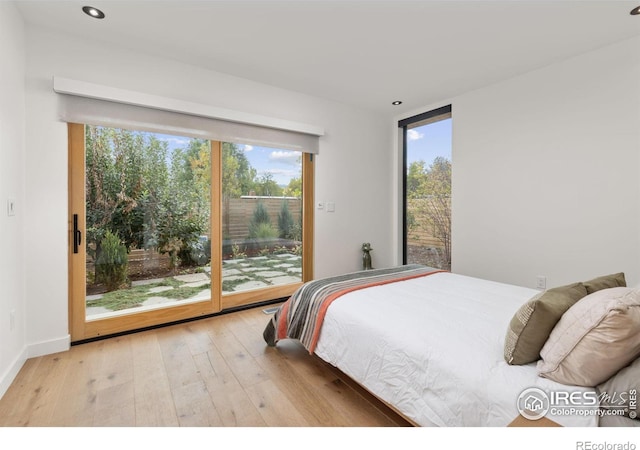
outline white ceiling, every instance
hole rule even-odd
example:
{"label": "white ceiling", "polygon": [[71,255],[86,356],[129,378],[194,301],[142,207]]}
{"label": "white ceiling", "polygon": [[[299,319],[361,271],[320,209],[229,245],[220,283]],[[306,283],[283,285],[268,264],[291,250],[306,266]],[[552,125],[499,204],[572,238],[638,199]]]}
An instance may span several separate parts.
{"label": "white ceiling", "polygon": [[[90,38],[181,61],[252,80],[393,115],[438,102],[467,91],[527,72],[606,45],[640,35],[640,17],[628,14],[640,1],[605,0],[503,1],[361,0],[357,1],[303,0],[116,1],[112,0],[60,1],[16,1],[26,22],[72,34],[84,39]],[[100,8],[107,14],[104,20],[93,19],[82,13],[81,6],[88,4]],[[392,100],[403,100],[398,108],[391,105]]]}

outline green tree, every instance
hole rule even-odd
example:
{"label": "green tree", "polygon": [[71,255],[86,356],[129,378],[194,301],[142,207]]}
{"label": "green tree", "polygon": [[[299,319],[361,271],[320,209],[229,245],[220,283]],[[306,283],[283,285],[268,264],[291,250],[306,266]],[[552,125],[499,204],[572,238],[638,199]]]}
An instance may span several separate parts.
{"label": "green tree", "polygon": [[439,156],[434,159],[427,172],[427,184],[426,188],[431,195],[441,195],[450,197],[451,193],[451,163],[448,159]]}
{"label": "green tree", "polygon": [[249,237],[254,238],[258,237],[260,228],[264,230],[265,226],[263,225],[272,226],[270,217],[268,213],[267,209],[263,203],[259,201],[256,206],[251,219],[249,223]]}
{"label": "green tree", "polygon": [[251,165],[244,152],[235,144],[224,142],[222,146],[222,188],[223,196],[230,198],[238,198],[243,195],[248,195],[254,188],[256,175],[256,171]]}
{"label": "green tree", "polygon": [[443,256],[442,268],[449,269],[451,262],[451,162],[443,157],[436,157],[432,163],[427,167],[425,161],[416,161],[410,165],[407,174],[407,197],[413,210],[407,211],[409,231],[419,228],[425,229],[442,244]]}
{"label": "green tree", "polygon": [[278,215],[278,221],[279,237],[285,239],[292,239],[294,232],[294,220],[288,206],[288,202],[285,198],[282,203],[280,211]]}
{"label": "green tree", "polygon": [[201,235],[208,232],[210,219],[211,163],[209,141],[193,139],[183,148],[179,148],[170,154],[167,143],[158,139],[154,134],[102,127],[86,126],[86,170],[87,250],[95,261],[100,257],[101,244],[106,232],[110,231],[119,236],[128,250],[136,248],[154,248],[170,254],[174,262],[188,262],[193,259],[189,257]]}
{"label": "green tree", "polygon": [[253,191],[256,174],[256,170],[250,164],[244,152],[235,144],[223,142],[222,145],[222,196],[223,206],[222,210],[223,230],[223,235],[227,235],[230,228],[230,198],[239,198],[243,195],[249,195]]}
{"label": "green tree", "polygon": [[293,177],[283,192],[283,195],[289,197],[302,198],[302,177]]}
{"label": "green tree", "polygon": [[108,136],[99,128],[86,126],[85,130],[86,156],[85,196],[86,200],[86,228],[87,232],[86,241],[88,254],[95,261],[100,250],[100,244],[106,231],[106,227],[115,211],[117,204],[114,194],[117,188],[117,178],[113,167],[114,163]]}
{"label": "green tree", "polygon": [[272,173],[266,172],[255,182],[255,189],[256,195],[260,196],[273,197],[279,197],[283,196],[283,189],[275,181]]}
{"label": "green tree", "polygon": [[143,225],[140,219],[145,186],[144,176],[145,160],[144,139],[141,134],[125,130],[89,126],[85,128],[86,150],[86,200],[87,222],[87,252],[95,261],[99,258],[101,251],[101,244],[106,232],[111,231],[120,237],[128,250],[136,246],[141,242],[143,234]]}
{"label": "green tree", "polygon": [[128,249],[145,246],[145,219],[155,220],[152,206],[166,185],[167,172],[163,160],[167,147],[154,138],[146,142],[144,135],[125,130],[86,126],[86,194],[88,243],[93,242],[97,256],[99,244],[107,229],[111,230],[120,236]]}
{"label": "green tree", "polygon": [[158,232],[158,224],[160,220],[161,206],[169,188],[169,169],[166,162],[168,151],[167,143],[160,141],[154,136],[140,134],[137,143],[139,150],[133,150],[142,152],[142,161],[139,167],[142,177],[136,181],[139,185],[135,198],[137,204],[130,217],[133,233],[133,239],[128,244],[129,248],[142,248],[146,249],[157,248],[159,239]]}
{"label": "green tree", "polygon": [[406,185],[407,196],[410,198],[417,198],[423,195],[424,186],[423,186],[426,181],[427,175],[427,170],[425,167],[426,163],[422,160],[411,162],[407,172]]}
{"label": "green tree", "polygon": [[167,189],[159,209],[158,236],[158,248],[160,252],[169,254],[173,270],[180,264],[190,265],[202,263],[202,258],[204,251],[200,242],[200,237],[208,234],[210,219],[210,191],[211,175],[210,150],[208,141],[191,139],[186,147],[175,149],[171,156],[169,180]]}

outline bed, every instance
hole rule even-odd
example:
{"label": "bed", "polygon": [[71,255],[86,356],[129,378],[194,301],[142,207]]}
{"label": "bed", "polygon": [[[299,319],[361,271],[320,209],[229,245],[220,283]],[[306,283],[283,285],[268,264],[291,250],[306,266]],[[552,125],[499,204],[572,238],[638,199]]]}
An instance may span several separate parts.
{"label": "bed", "polygon": [[[540,291],[437,270],[426,266],[408,265],[392,268],[357,272],[307,283],[276,311],[264,330],[263,336],[268,345],[275,347],[280,339],[297,339],[312,353],[341,371],[417,426],[508,426],[519,414],[517,403],[519,395],[528,388],[537,387],[545,391],[596,392],[594,387],[569,386],[538,376],[536,364],[508,365],[504,356],[505,331],[515,312]],[[562,415],[546,414],[548,418],[564,426],[597,426],[599,421],[596,414]]]}

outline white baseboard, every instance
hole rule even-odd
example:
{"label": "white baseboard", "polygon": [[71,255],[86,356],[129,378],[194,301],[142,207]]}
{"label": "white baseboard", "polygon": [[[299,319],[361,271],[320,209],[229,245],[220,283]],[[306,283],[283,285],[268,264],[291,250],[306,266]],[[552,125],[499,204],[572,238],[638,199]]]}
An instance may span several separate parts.
{"label": "white baseboard", "polygon": [[0,378],[0,398],[2,398],[10,386],[27,359],[27,349],[25,346],[20,353],[14,360],[7,370]]}
{"label": "white baseboard", "polygon": [[0,398],[2,398],[11,385],[17,375],[27,359],[50,354],[66,351],[70,349],[70,335],[67,336],[26,346],[14,360],[6,372],[1,375],[0,380]]}
{"label": "white baseboard", "polygon": [[70,350],[70,335],[65,335],[67,336],[46,341],[43,341],[39,343],[31,344],[28,347],[28,357],[30,358],[56,353]]}

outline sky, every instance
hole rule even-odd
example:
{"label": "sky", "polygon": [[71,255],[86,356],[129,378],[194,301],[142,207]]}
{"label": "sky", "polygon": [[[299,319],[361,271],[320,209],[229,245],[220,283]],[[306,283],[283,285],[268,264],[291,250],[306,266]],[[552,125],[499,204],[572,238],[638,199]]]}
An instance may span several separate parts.
{"label": "sky", "polygon": [[407,130],[407,167],[414,161],[422,160],[426,162],[428,167],[437,156],[441,156],[445,157],[451,161],[452,135],[452,119],[451,118]]}
{"label": "sky", "polygon": [[[242,144],[238,144],[238,148],[243,151],[253,168],[256,169],[258,178],[267,173],[271,173],[277,184],[283,186],[287,186],[292,178],[297,177],[301,177],[301,153],[293,151],[247,145]],[[162,141],[167,142],[169,150],[172,151],[177,148],[186,147],[191,138],[155,133],[155,136]]]}
{"label": "sky", "polygon": [[[407,166],[418,160],[424,160],[429,165],[439,155],[451,160],[452,130],[452,122],[451,118],[414,128],[408,130],[407,157]],[[239,149],[243,151],[252,166],[256,169],[258,178],[270,172],[277,184],[281,186],[287,186],[292,178],[301,176],[300,152],[248,145],[238,144]],[[158,139],[167,143],[170,151],[188,145],[190,138],[156,133]]]}
{"label": "sky", "polygon": [[301,178],[301,159],[302,153],[300,152],[246,145],[239,145],[239,148],[243,150],[252,166],[258,171],[257,176],[259,177],[268,172],[272,174],[274,179],[278,185],[287,186],[292,178]]}

